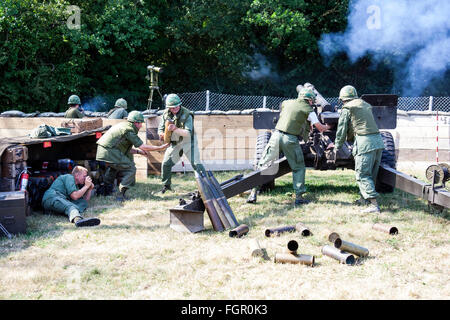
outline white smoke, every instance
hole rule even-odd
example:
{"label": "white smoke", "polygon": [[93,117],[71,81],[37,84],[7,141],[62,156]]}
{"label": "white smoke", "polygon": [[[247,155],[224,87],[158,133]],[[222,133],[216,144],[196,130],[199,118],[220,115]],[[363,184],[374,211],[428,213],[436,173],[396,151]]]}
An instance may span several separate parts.
{"label": "white smoke", "polygon": [[245,74],[250,77],[253,80],[258,80],[262,78],[271,77],[271,78],[275,77],[279,77],[274,73],[272,71],[272,67],[271,65],[265,56],[259,53],[256,53],[253,58],[257,63],[259,65],[255,68],[254,68],[249,72]]}
{"label": "white smoke", "polygon": [[324,58],[329,62],[334,55],[345,51],[352,62],[368,54],[372,56],[375,63],[388,62],[395,72],[396,80],[394,87],[399,87],[403,95],[410,96],[420,95],[432,79],[442,76],[450,66],[450,0],[356,0],[349,3],[348,27],[344,33],[324,34],[319,41],[319,47]]}

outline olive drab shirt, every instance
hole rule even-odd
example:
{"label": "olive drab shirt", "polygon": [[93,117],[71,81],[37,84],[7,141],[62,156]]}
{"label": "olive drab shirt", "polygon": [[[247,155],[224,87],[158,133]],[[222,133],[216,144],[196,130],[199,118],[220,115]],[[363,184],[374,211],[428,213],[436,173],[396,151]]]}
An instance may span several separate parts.
{"label": "olive drab shirt", "polygon": [[138,128],[131,122],[125,121],[112,126],[97,142],[98,143],[96,160],[117,164],[130,164],[133,160],[133,156],[130,152],[132,146],[138,148],[144,143],[138,136]]}
{"label": "olive drab shirt", "polygon": [[282,102],[280,116],[275,129],[294,135],[299,136],[305,136],[305,128],[307,127],[309,133],[309,125],[305,126],[309,115],[313,110],[311,106],[303,99],[294,99],[292,100],[287,100]]}
{"label": "olive drab shirt", "polygon": [[[158,129],[158,134],[164,134],[166,120],[170,119],[173,120],[177,128],[185,129],[189,131],[191,135],[191,139],[195,138],[194,137],[193,116],[191,112],[187,108],[181,107],[178,113],[175,115],[167,108],[162,115],[162,118],[159,124]],[[182,141],[183,137],[175,133],[172,133],[171,139],[172,145]]]}
{"label": "olive drab shirt", "polygon": [[127,117],[128,116],[128,112],[123,108],[117,107],[115,107],[108,112],[107,118],[110,119],[123,119]]}
{"label": "olive drab shirt", "polygon": [[55,197],[61,197],[67,200],[72,200],[69,195],[72,193],[79,190],[75,182],[75,177],[71,174],[65,174],[60,176],[53,182],[48,190],[43,194],[42,203],[49,199]]}
{"label": "olive drab shirt", "polygon": [[65,113],[65,118],[83,118],[84,116],[84,114],[78,109],[80,108],[70,107]]}
{"label": "olive drab shirt", "polygon": [[355,155],[369,152],[378,149],[384,149],[384,144],[380,134],[372,112],[372,106],[361,99],[354,99],[344,104],[339,119],[335,142],[336,149],[339,149],[344,143],[346,139],[350,141],[352,135],[355,135],[355,141],[353,149],[353,154]]}

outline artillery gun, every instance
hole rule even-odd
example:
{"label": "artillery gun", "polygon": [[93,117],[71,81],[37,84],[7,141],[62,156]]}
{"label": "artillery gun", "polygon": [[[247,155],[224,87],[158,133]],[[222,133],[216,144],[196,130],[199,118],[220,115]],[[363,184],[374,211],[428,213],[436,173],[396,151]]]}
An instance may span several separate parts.
{"label": "artillery gun", "polygon": [[[450,208],[450,192],[445,189],[445,182],[450,179],[450,167],[446,164],[439,164],[428,167],[426,174],[429,184],[396,170],[395,143],[391,133],[385,130],[396,129],[397,121],[397,106],[398,96],[390,94],[367,94],[360,97],[373,106],[372,110],[376,122],[385,145],[377,178],[376,191],[383,193],[392,192],[396,188],[427,200],[429,205],[440,211],[446,208]],[[299,142],[303,152],[306,166],[318,170],[335,170],[341,168],[354,169],[354,159],[352,153],[352,141],[347,141],[335,156],[332,151],[326,149],[329,144],[335,141],[338,121],[340,114],[336,106],[327,102],[311,84],[305,83],[305,87],[310,87],[317,95],[314,110],[322,123],[331,125],[331,129],[321,133],[314,127],[310,130],[307,137],[299,137]],[[220,184],[223,193],[227,199],[259,186],[261,191],[274,188],[276,178],[291,172],[287,159],[281,154],[279,159],[272,162],[270,166],[257,170],[256,166],[269,140],[279,118],[279,110],[257,109],[253,114],[253,128],[259,130],[266,130],[257,137],[255,157],[255,170],[247,175],[238,175]],[[177,212],[204,211],[204,206],[201,198],[197,197],[177,206]],[[303,88],[300,84],[297,91]]]}

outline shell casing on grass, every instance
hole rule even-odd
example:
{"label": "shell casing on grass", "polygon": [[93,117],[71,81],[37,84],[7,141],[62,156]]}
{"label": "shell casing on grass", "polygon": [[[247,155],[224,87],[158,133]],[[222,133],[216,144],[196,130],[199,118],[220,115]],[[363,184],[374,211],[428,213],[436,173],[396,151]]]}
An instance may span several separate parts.
{"label": "shell casing on grass", "polygon": [[369,255],[369,251],[368,249],[355,244],[350,242],[345,241],[339,238],[337,238],[334,242],[335,249],[336,248],[340,250],[355,254],[362,257],[365,257]]}
{"label": "shell casing on grass", "polygon": [[339,261],[344,264],[351,265],[355,264],[355,259],[353,255],[349,253],[340,250],[334,247],[329,245],[325,245],[322,249],[322,253],[330,257]]}
{"label": "shell casing on grass", "polygon": [[315,259],[314,256],[302,254],[282,253],[276,253],[274,258],[274,262],[277,263],[285,263],[298,264],[302,264],[312,266],[314,266]]}
{"label": "shell casing on grass", "polygon": [[398,234],[398,229],[397,227],[388,225],[377,223],[372,226],[372,227],[374,230],[381,231],[387,233],[391,235],[395,235]]}

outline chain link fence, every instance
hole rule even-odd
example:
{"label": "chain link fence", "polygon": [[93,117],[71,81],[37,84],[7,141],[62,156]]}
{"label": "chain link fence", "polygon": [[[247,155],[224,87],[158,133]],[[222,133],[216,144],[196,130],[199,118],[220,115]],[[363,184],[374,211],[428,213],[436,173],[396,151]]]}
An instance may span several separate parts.
{"label": "chain link fence", "polygon": [[[211,111],[218,110],[222,111],[239,110],[255,109],[259,108],[278,109],[282,101],[289,99],[295,99],[296,97],[253,96],[240,96],[236,95],[215,93],[208,91],[191,93],[178,93],[184,106],[193,111]],[[411,111],[431,111],[450,112],[450,97],[399,97],[397,106],[398,110]],[[338,97],[324,97],[332,105],[338,105]]]}

